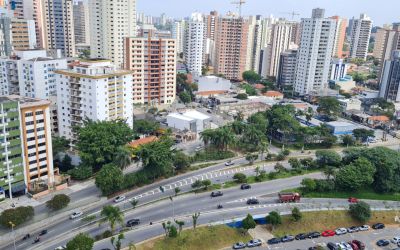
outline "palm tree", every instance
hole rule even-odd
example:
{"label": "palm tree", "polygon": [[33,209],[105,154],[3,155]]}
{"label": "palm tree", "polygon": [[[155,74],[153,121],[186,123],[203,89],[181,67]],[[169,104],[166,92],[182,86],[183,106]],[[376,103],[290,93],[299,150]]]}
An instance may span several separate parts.
{"label": "palm tree", "polygon": [[327,180],[330,180],[331,177],[335,175],[335,171],[334,167],[328,166],[323,170],[324,175],[326,176]]}
{"label": "palm tree", "polygon": [[118,148],[116,153],[114,157],[114,163],[122,169],[123,169],[130,165],[132,161],[132,156],[131,158],[132,153],[130,149],[126,146],[122,146]]}
{"label": "palm tree", "polygon": [[116,224],[119,223],[117,224],[123,225],[124,221],[124,216],[122,211],[120,211],[120,208],[109,205],[105,206],[104,206],[102,210],[100,215],[103,217],[100,221],[100,224],[105,222],[109,222],[110,226],[112,232],[114,232]]}
{"label": "palm tree", "polygon": [[218,138],[220,148],[225,149],[223,150],[227,151],[229,146],[234,144],[235,140],[235,137],[229,127],[225,126],[221,128],[219,128],[217,139]]}
{"label": "palm tree", "polygon": [[206,146],[212,141],[213,136],[215,132],[211,129],[207,129],[205,130],[200,133],[200,137],[203,141]]}
{"label": "palm tree", "polygon": [[230,126],[231,126],[232,131],[237,135],[241,135],[244,131],[246,127],[246,123],[245,125],[242,121],[236,121],[232,122]]}

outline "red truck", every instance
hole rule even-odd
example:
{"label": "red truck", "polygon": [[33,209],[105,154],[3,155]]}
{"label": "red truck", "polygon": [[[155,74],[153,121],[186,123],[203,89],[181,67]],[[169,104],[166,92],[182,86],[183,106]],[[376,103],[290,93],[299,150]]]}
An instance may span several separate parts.
{"label": "red truck", "polygon": [[279,202],[283,203],[292,202],[299,202],[301,197],[299,193],[295,193],[291,192],[292,193],[279,193]]}

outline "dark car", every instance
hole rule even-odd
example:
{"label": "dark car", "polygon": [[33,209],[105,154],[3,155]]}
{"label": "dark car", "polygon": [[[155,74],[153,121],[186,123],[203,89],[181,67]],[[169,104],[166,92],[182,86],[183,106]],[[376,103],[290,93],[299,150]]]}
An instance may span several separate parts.
{"label": "dark car", "polygon": [[303,233],[301,233],[295,236],[296,241],[297,240],[303,240],[307,238],[307,235]]}
{"label": "dark car", "polygon": [[390,244],[390,242],[389,241],[385,239],[380,239],[382,240],[378,240],[376,243],[377,246],[386,246]]}
{"label": "dark car", "polygon": [[215,191],[211,193],[211,197],[214,197],[223,196],[223,195],[222,191]]}
{"label": "dark car", "polygon": [[377,223],[371,226],[373,227],[371,228],[376,229],[384,229],[385,227],[386,226],[382,223]]}
{"label": "dark car", "polygon": [[46,230],[42,230],[39,234],[39,236],[41,236],[47,234],[48,231]]}
{"label": "dark car", "polygon": [[331,250],[338,250],[341,248],[335,243],[329,242],[327,245],[328,249]]}
{"label": "dark car", "polygon": [[281,242],[290,242],[294,240],[296,238],[294,236],[290,235],[285,235],[285,236],[281,238]]}
{"label": "dark car", "polygon": [[138,219],[132,219],[126,222],[126,226],[129,227],[135,226],[140,224],[140,220]]}
{"label": "dark car", "polygon": [[318,232],[312,232],[307,234],[307,238],[311,239],[314,238],[318,238],[322,235]]}
{"label": "dark car", "polygon": [[243,190],[248,189],[249,189],[252,187],[248,184],[242,184],[240,188]]}
{"label": "dark car", "polygon": [[365,244],[362,242],[358,240],[353,240],[352,243],[356,244],[360,250],[364,250],[365,248]]}
{"label": "dark car", "polygon": [[252,199],[248,199],[247,202],[248,205],[256,204],[260,204],[259,203],[258,199],[254,198],[250,198]]}
{"label": "dark car", "polygon": [[270,239],[266,242],[271,245],[273,244],[276,244],[281,243],[281,239],[279,238],[274,238]]}

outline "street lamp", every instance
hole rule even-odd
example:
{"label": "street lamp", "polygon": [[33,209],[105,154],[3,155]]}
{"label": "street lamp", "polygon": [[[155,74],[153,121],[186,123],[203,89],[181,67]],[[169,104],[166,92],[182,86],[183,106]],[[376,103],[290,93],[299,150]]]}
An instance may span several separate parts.
{"label": "street lamp", "polygon": [[15,224],[13,222],[9,221],[9,223],[11,226],[13,236],[13,240],[14,250],[16,250],[15,234],[14,230]]}
{"label": "street lamp", "polygon": [[172,196],[171,196],[169,197],[172,203],[173,219],[174,221],[174,201]]}

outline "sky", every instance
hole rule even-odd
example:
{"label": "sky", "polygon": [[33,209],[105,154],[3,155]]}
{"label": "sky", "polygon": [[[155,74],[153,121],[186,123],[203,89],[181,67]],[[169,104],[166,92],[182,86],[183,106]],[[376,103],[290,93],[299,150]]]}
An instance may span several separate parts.
{"label": "sky", "polygon": [[[326,9],[325,16],[339,15],[347,18],[358,17],[361,13],[365,13],[373,19],[374,25],[380,26],[387,23],[400,22],[400,0],[246,0],[246,4],[243,5],[242,10],[243,15],[255,15],[259,14],[266,17],[272,14],[276,17],[285,17],[291,19],[290,15],[284,13],[295,11],[301,15],[296,17],[298,21],[302,17],[310,17],[312,9],[317,7]],[[229,11],[237,11],[236,6],[230,3],[237,0],[137,0],[137,12],[143,12],[147,15],[158,16],[162,13],[166,13],[168,17],[180,18],[188,16],[193,12],[197,12],[208,13],[212,10],[217,10],[219,13],[224,14]]]}

